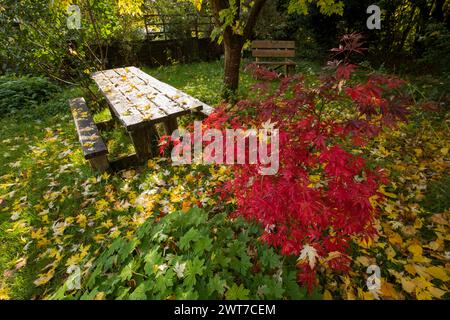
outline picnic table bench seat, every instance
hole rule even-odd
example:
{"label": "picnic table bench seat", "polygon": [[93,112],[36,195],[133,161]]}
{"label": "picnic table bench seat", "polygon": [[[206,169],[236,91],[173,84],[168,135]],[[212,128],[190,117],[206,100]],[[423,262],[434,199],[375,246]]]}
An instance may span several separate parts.
{"label": "picnic table bench seat", "polygon": [[92,168],[97,171],[103,172],[109,169],[109,163],[107,158],[108,150],[103,140],[87,106],[84,98],[77,98],[75,99],[69,100],[69,103],[82,149],[83,154],[86,160],[90,162]]}

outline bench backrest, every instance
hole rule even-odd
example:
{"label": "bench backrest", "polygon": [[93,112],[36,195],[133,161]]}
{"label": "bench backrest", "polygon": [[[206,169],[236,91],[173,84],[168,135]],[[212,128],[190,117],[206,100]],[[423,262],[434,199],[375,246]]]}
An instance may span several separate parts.
{"label": "bench backrest", "polygon": [[253,57],[259,58],[264,57],[277,57],[282,58],[295,57],[295,41],[284,41],[262,40],[256,40],[252,42],[252,53]]}

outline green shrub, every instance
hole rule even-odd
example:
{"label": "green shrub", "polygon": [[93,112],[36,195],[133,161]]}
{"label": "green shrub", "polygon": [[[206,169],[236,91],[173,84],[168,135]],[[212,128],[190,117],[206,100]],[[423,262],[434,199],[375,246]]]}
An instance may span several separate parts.
{"label": "green shrub", "polygon": [[428,73],[433,72],[438,74],[447,75],[450,71],[450,32],[444,23],[431,23],[426,26],[424,34],[420,35],[418,38],[418,50],[421,51],[421,57],[418,61],[419,65],[419,70],[424,71]]}
{"label": "green shrub", "polygon": [[13,76],[0,77],[0,114],[4,114],[19,111],[31,105],[35,105],[48,100],[51,98],[53,94],[59,91],[59,87],[42,77],[28,77],[28,76],[17,78]]}
{"label": "green shrub", "polygon": [[303,299],[307,291],[297,285],[296,278],[295,259],[283,258],[256,239],[261,233],[259,227],[247,223],[240,219],[231,220],[223,213],[208,219],[207,213],[200,209],[195,208],[186,213],[180,211],[167,215],[157,222],[149,220],[141,226],[132,239],[118,238],[94,261],[85,281],[82,281],[82,289],[69,291],[69,280],[52,295],[52,299],[91,299],[95,298],[116,299],[278,299],[284,298],[295,299]]}

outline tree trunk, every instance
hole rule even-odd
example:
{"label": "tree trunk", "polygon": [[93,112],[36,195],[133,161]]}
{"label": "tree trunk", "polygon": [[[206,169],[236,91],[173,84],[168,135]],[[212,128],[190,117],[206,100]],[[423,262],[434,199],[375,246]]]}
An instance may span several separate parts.
{"label": "tree trunk", "polygon": [[239,83],[239,73],[242,49],[245,41],[246,40],[250,39],[259,14],[267,0],[255,0],[246,20],[245,26],[242,34],[233,33],[232,26],[236,25],[239,21],[243,21],[241,15],[241,0],[209,0],[210,5],[213,10],[213,16],[217,27],[222,28],[224,25],[220,15],[223,10],[234,8],[233,12],[232,23],[225,26],[223,36],[223,38],[225,53],[224,84],[223,97],[227,102],[234,102],[237,98],[237,91]]}
{"label": "tree trunk", "polygon": [[231,36],[231,41],[224,41],[225,57],[224,76],[224,80],[223,97],[226,101],[233,102],[236,98],[236,94],[239,84],[240,65],[241,61],[241,55],[244,42],[242,39],[235,36]]}

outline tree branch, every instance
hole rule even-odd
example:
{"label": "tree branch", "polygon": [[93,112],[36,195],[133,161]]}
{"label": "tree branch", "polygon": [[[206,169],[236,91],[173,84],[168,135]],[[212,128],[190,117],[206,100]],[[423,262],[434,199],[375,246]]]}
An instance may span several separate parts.
{"label": "tree branch", "polygon": [[249,40],[252,34],[252,33],[257,21],[257,19],[263,7],[267,0],[255,0],[255,2],[251,10],[244,29],[244,38]]}

